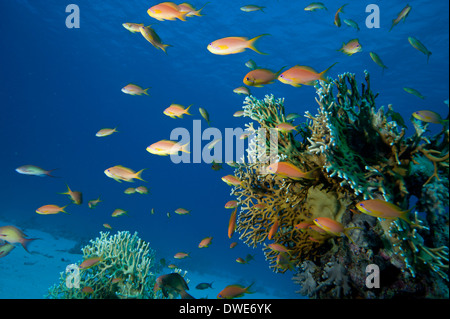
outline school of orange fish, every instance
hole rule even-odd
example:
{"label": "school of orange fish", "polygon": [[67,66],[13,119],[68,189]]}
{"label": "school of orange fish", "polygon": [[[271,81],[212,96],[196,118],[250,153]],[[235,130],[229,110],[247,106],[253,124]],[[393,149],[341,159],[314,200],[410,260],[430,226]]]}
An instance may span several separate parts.
{"label": "school of orange fish", "polygon": [[[243,83],[247,86],[240,86],[232,91],[238,94],[250,95],[249,87],[260,87],[277,81],[297,87],[304,85],[314,85],[317,80],[326,80],[326,74],[336,63],[321,72],[317,72],[312,67],[296,65],[284,71],[284,67],[277,72],[259,67],[250,59],[245,65],[251,69],[243,78]],[[208,3],[198,10],[188,3],[176,4],[172,2],[163,2],[149,8],[147,12],[149,16],[159,21],[178,19],[185,22],[187,18],[202,16],[201,12]],[[255,42],[268,34],[262,34],[253,38],[239,37],[234,36],[218,39],[208,44],[206,49],[213,54],[220,55],[237,54],[249,49],[261,54],[266,54],[255,48]],[[401,218],[410,223],[405,212],[395,205],[378,200],[368,200],[358,204],[357,208],[362,212],[373,216],[385,218]],[[0,258],[6,256],[19,243],[28,251],[27,245],[35,239],[29,238],[18,228],[12,225],[0,227],[0,238],[4,243],[0,248]],[[162,43],[161,39],[153,28],[135,23],[123,23],[123,27],[133,33],[140,33],[150,44],[166,53],[171,45]],[[147,146],[147,151],[152,154],[165,156],[182,152],[189,152],[188,144],[182,145],[170,140],[162,140]],[[281,162],[274,167],[268,167],[268,173],[294,179],[307,178],[314,178],[314,171],[302,172],[292,164]],[[121,165],[105,169],[104,174],[118,182],[132,182],[136,180],[143,180],[141,176],[144,170],[135,171]],[[156,288],[164,289],[174,288],[183,298],[192,298],[185,291],[188,287],[181,276],[169,274],[158,277]],[[337,235],[346,235],[349,228],[345,228],[339,223],[327,218],[318,218],[313,222],[321,229]],[[217,298],[238,298],[249,292],[250,286],[229,285],[218,294]],[[225,209],[233,209],[228,223],[228,238],[232,237],[236,227],[237,210],[240,204],[233,199],[225,204]],[[46,170],[34,165],[24,165],[16,169],[17,173],[38,176],[52,176],[52,170]],[[443,124],[448,122],[432,111],[417,111],[412,114],[415,118],[426,122]],[[172,104],[162,112],[172,118],[181,118],[185,115],[190,115],[189,110],[191,106],[186,107],[178,104]],[[358,39],[351,39],[338,50],[347,55],[351,55],[363,51]],[[35,209],[37,214],[48,215],[63,213],[68,205],[61,207],[51,203]],[[122,88],[123,93],[133,95],[148,95],[147,90],[138,85],[131,83]],[[82,192],[74,191],[66,184],[68,191],[60,194],[68,195],[73,204],[79,205],[83,203]],[[410,44],[429,58],[431,53],[418,39],[409,36]],[[412,7],[407,5],[392,22],[391,29],[400,22],[405,20]],[[314,2],[304,8],[305,11],[328,10],[322,2]],[[240,185],[241,181],[232,175],[226,175],[221,179],[230,186]],[[116,128],[102,128],[95,135],[102,138],[118,132]],[[139,193],[148,195],[148,189],[144,186],[125,189],[126,194]],[[335,12],[334,23],[339,28],[342,24],[340,14],[344,13],[345,3]],[[243,12],[263,11],[264,7],[255,5],[247,5],[240,8]],[[386,67],[379,56],[374,52],[370,52],[371,59],[384,70]],[[297,129],[289,123],[279,123],[277,129],[286,132]],[[213,237],[206,237],[200,241],[198,248],[210,247]],[[270,244],[269,247],[279,252],[288,253],[286,248],[276,244]],[[249,254],[245,258],[237,257],[236,262],[245,264],[252,260],[253,256]],[[200,115],[209,123],[209,114],[205,108],[199,108]],[[357,23],[350,19],[343,19],[345,24],[359,30]],[[100,197],[88,202],[89,208],[94,208],[101,202]],[[189,209],[177,208],[174,213],[181,215],[190,214]],[[122,209],[116,209],[111,216],[118,217],[128,213]],[[423,98],[419,92],[412,88],[403,88],[407,92]],[[188,253],[180,252],[174,255],[175,260],[188,257]],[[269,232],[269,240],[277,232],[276,222]],[[205,289],[212,286],[206,283],[198,285],[199,289]],[[220,163],[213,163],[212,169],[217,170],[221,168]],[[211,150],[219,140],[214,140],[208,146]],[[298,224],[295,228],[300,229],[310,226]],[[237,117],[242,116],[242,111],[238,111],[233,116]],[[104,223],[105,228],[112,229],[111,225]],[[230,248],[236,247],[237,243],[232,242]],[[90,260],[85,260],[81,267]],[[173,264],[168,268],[175,268]],[[247,134],[240,137],[246,138]]]}

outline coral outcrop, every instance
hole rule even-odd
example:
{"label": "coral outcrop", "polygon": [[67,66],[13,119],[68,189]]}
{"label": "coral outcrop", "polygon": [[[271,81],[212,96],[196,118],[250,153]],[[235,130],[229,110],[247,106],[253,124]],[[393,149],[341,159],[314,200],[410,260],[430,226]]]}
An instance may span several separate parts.
{"label": "coral outcrop", "polygon": [[[294,279],[303,287],[298,292],[315,298],[388,298],[399,294],[411,296],[439,298],[448,297],[448,167],[449,137],[448,122],[438,134],[430,135],[428,125],[436,125],[411,118],[415,133],[407,138],[405,120],[389,105],[387,109],[375,105],[376,94],[372,93],[369,74],[365,71],[365,83],[359,88],[354,74],[345,73],[328,82],[318,81],[316,87],[318,108],[315,116],[305,111],[306,122],[298,125],[296,131],[277,130],[277,125],[291,121],[286,120],[284,101],[271,95],[259,100],[252,96],[246,97],[243,108],[245,115],[258,123],[260,127],[254,127],[254,122],[247,124],[247,131],[253,133],[249,143],[247,158],[242,158],[233,175],[243,182],[233,187],[232,192],[240,206],[237,228],[241,240],[251,247],[262,247],[270,268],[277,272],[285,272],[293,263],[298,271]],[[355,209],[356,204],[367,199],[379,199],[396,205],[405,211],[409,210],[410,223],[399,218],[385,219],[365,215]],[[295,178],[269,173],[269,165],[280,161],[292,163],[301,172],[315,172],[315,178]],[[317,227],[313,221],[319,217],[325,217],[350,229],[347,237]],[[381,271],[382,286],[378,289],[370,289],[365,286],[366,266],[375,263]],[[279,262],[287,249],[289,262]]]}
{"label": "coral outcrop", "polygon": [[150,248],[149,244],[138,237],[137,233],[131,234],[127,231],[121,231],[112,236],[107,232],[100,232],[100,237],[90,241],[90,244],[82,248],[84,261],[91,261],[87,267],[80,267],[83,263],[79,265],[69,265],[68,272],[60,272],[60,282],[49,289],[47,298],[70,299],[74,298],[79,299],[91,298],[96,299],[105,299],[118,298],[123,299],[134,298],[153,298],[153,289],[156,278],[153,272],[155,252]]}

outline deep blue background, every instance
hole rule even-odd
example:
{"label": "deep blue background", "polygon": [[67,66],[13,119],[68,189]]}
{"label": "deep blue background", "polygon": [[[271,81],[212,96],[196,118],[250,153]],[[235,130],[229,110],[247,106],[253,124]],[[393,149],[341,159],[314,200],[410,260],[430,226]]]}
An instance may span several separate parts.
{"label": "deep blue background", "polygon": [[[185,21],[155,21],[145,11],[157,1],[3,0],[0,4],[0,137],[1,141],[0,174],[0,218],[12,221],[19,227],[39,227],[60,236],[65,235],[85,243],[103,230],[102,223],[110,223],[115,230],[137,231],[163,257],[170,261],[177,251],[189,251],[193,257],[177,263],[185,269],[215,273],[228,272],[249,282],[256,279],[255,289],[274,288],[296,297],[290,274],[274,274],[268,268],[260,249],[253,250],[242,244],[230,251],[227,230],[229,212],[223,206],[230,198],[230,188],[219,179],[233,170],[227,166],[217,173],[207,164],[173,164],[169,158],[148,154],[145,147],[159,140],[169,138],[172,129],[183,126],[192,132],[193,119],[201,119],[197,107],[204,107],[210,113],[211,125],[220,129],[243,127],[249,118],[235,118],[231,115],[242,107],[243,97],[233,93],[249,70],[244,64],[251,58],[260,66],[278,70],[283,66],[307,65],[321,71],[338,61],[328,74],[333,77],[344,72],[353,72],[361,82],[366,69],[371,73],[372,91],[381,93],[376,102],[378,106],[390,104],[403,115],[411,132],[410,114],[415,110],[428,109],[447,117],[449,107],[442,102],[448,98],[449,10],[447,1],[409,1],[413,11],[389,33],[391,22],[406,5],[405,1],[351,1],[340,17],[354,19],[362,30],[358,32],[344,24],[338,29],[333,23],[334,13],[345,2],[325,1],[328,11],[307,12],[303,9],[310,1],[266,0],[257,1],[258,5],[266,6],[265,12],[244,13],[238,8],[249,3],[242,1],[211,1],[203,10],[204,16],[189,18]],[[284,98],[287,112],[316,112],[315,92],[313,87],[295,88],[278,82],[261,88],[250,88],[259,99],[270,93]],[[211,41],[228,36],[254,37],[263,33],[271,33],[257,42],[258,49],[270,55],[260,55],[250,50],[235,55],[221,56],[211,54],[205,48]],[[84,194],[85,204],[66,208],[70,215],[41,216],[34,213],[37,208],[46,204],[66,205],[70,200],[56,193],[66,191],[65,183]],[[121,26],[125,22],[151,24],[165,43],[172,45],[166,54],[150,45],[139,33],[132,34]],[[104,169],[119,164],[137,170],[149,168],[142,174],[147,183],[118,183],[103,174]],[[54,173],[57,179],[19,175],[14,168],[25,164],[33,164],[47,169],[58,168]],[[172,120],[161,112],[172,103],[192,104],[192,115]],[[378,30],[365,28],[366,7],[370,2],[380,6],[381,26]],[[66,29],[66,5],[76,3],[81,10],[81,28]],[[364,51],[349,57],[337,51],[343,43],[358,37]],[[133,82],[149,89],[150,96],[130,96],[121,92],[121,87]],[[150,195],[124,195],[124,188],[143,184],[150,188]],[[430,59],[409,44],[408,36],[417,37],[432,53]],[[117,126],[120,132],[106,138],[98,138],[94,135],[100,128]],[[235,257],[243,257],[248,253],[256,253],[256,260],[250,265],[236,264]],[[369,51],[376,51],[388,68],[383,72],[370,58]],[[196,245],[206,236],[214,236],[211,248],[199,250]],[[110,215],[115,208],[127,209],[130,215],[113,219]],[[405,86],[419,90],[427,98],[423,100],[404,91]],[[99,197],[103,200],[94,211],[87,208],[87,201]],[[173,213],[178,206],[192,210],[189,216],[180,216]],[[192,1],[195,7],[200,8],[206,2]],[[151,215],[151,207],[157,212]]]}

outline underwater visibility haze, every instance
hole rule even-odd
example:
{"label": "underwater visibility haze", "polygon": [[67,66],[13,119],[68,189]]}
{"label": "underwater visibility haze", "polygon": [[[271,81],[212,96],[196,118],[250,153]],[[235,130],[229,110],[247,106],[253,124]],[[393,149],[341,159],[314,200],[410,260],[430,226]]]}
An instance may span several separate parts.
{"label": "underwater visibility haze", "polygon": [[[0,298],[156,298],[395,298],[448,298],[449,10],[448,1],[345,1],[261,0],[250,3],[240,0],[179,3],[154,1],[14,0],[0,2],[1,53],[0,118],[1,158],[0,271],[14,279],[15,295],[0,278]],[[43,289],[31,285],[19,272],[54,278]],[[46,261],[62,263],[58,272],[44,266],[43,262],[28,262],[32,256],[44,256]],[[71,248],[55,248],[63,238],[74,242]],[[366,280],[371,271],[378,271],[380,282]],[[34,240],[35,229],[50,235]],[[65,280],[76,275],[79,283]],[[20,252],[26,257],[13,259]]]}

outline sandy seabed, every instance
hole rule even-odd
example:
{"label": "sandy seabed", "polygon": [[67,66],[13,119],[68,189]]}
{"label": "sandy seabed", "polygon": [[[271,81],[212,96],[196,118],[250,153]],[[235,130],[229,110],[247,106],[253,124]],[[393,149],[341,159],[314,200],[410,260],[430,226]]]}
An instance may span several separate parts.
{"label": "sandy seabed", "polygon": [[[67,265],[74,263],[80,263],[82,260],[81,250],[78,255],[75,248],[78,244],[76,241],[61,237],[56,238],[52,234],[35,229],[24,229],[28,238],[39,238],[28,245],[30,254],[19,244],[6,256],[0,259],[0,299],[44,299],[48,291],[48,288],[59,282],[60,273],[65,271]],[[219,292],[228,285],[240,282],[237,279],[225,274],[219,276],[212,274],[189,271],[186,276],[189,280],[189,293],[196,298],[202,298],[215,299]],[[269,289],[262,291],[252,289],[254,293],[244,295],[241,299],[283,299],[287,297]],[[208,288],[204,290],[199,290],[195,288],[199,283],[206,283],[212,283],[212,288]],[[9,225],[9,223],[0,221],[0,226]]]}

